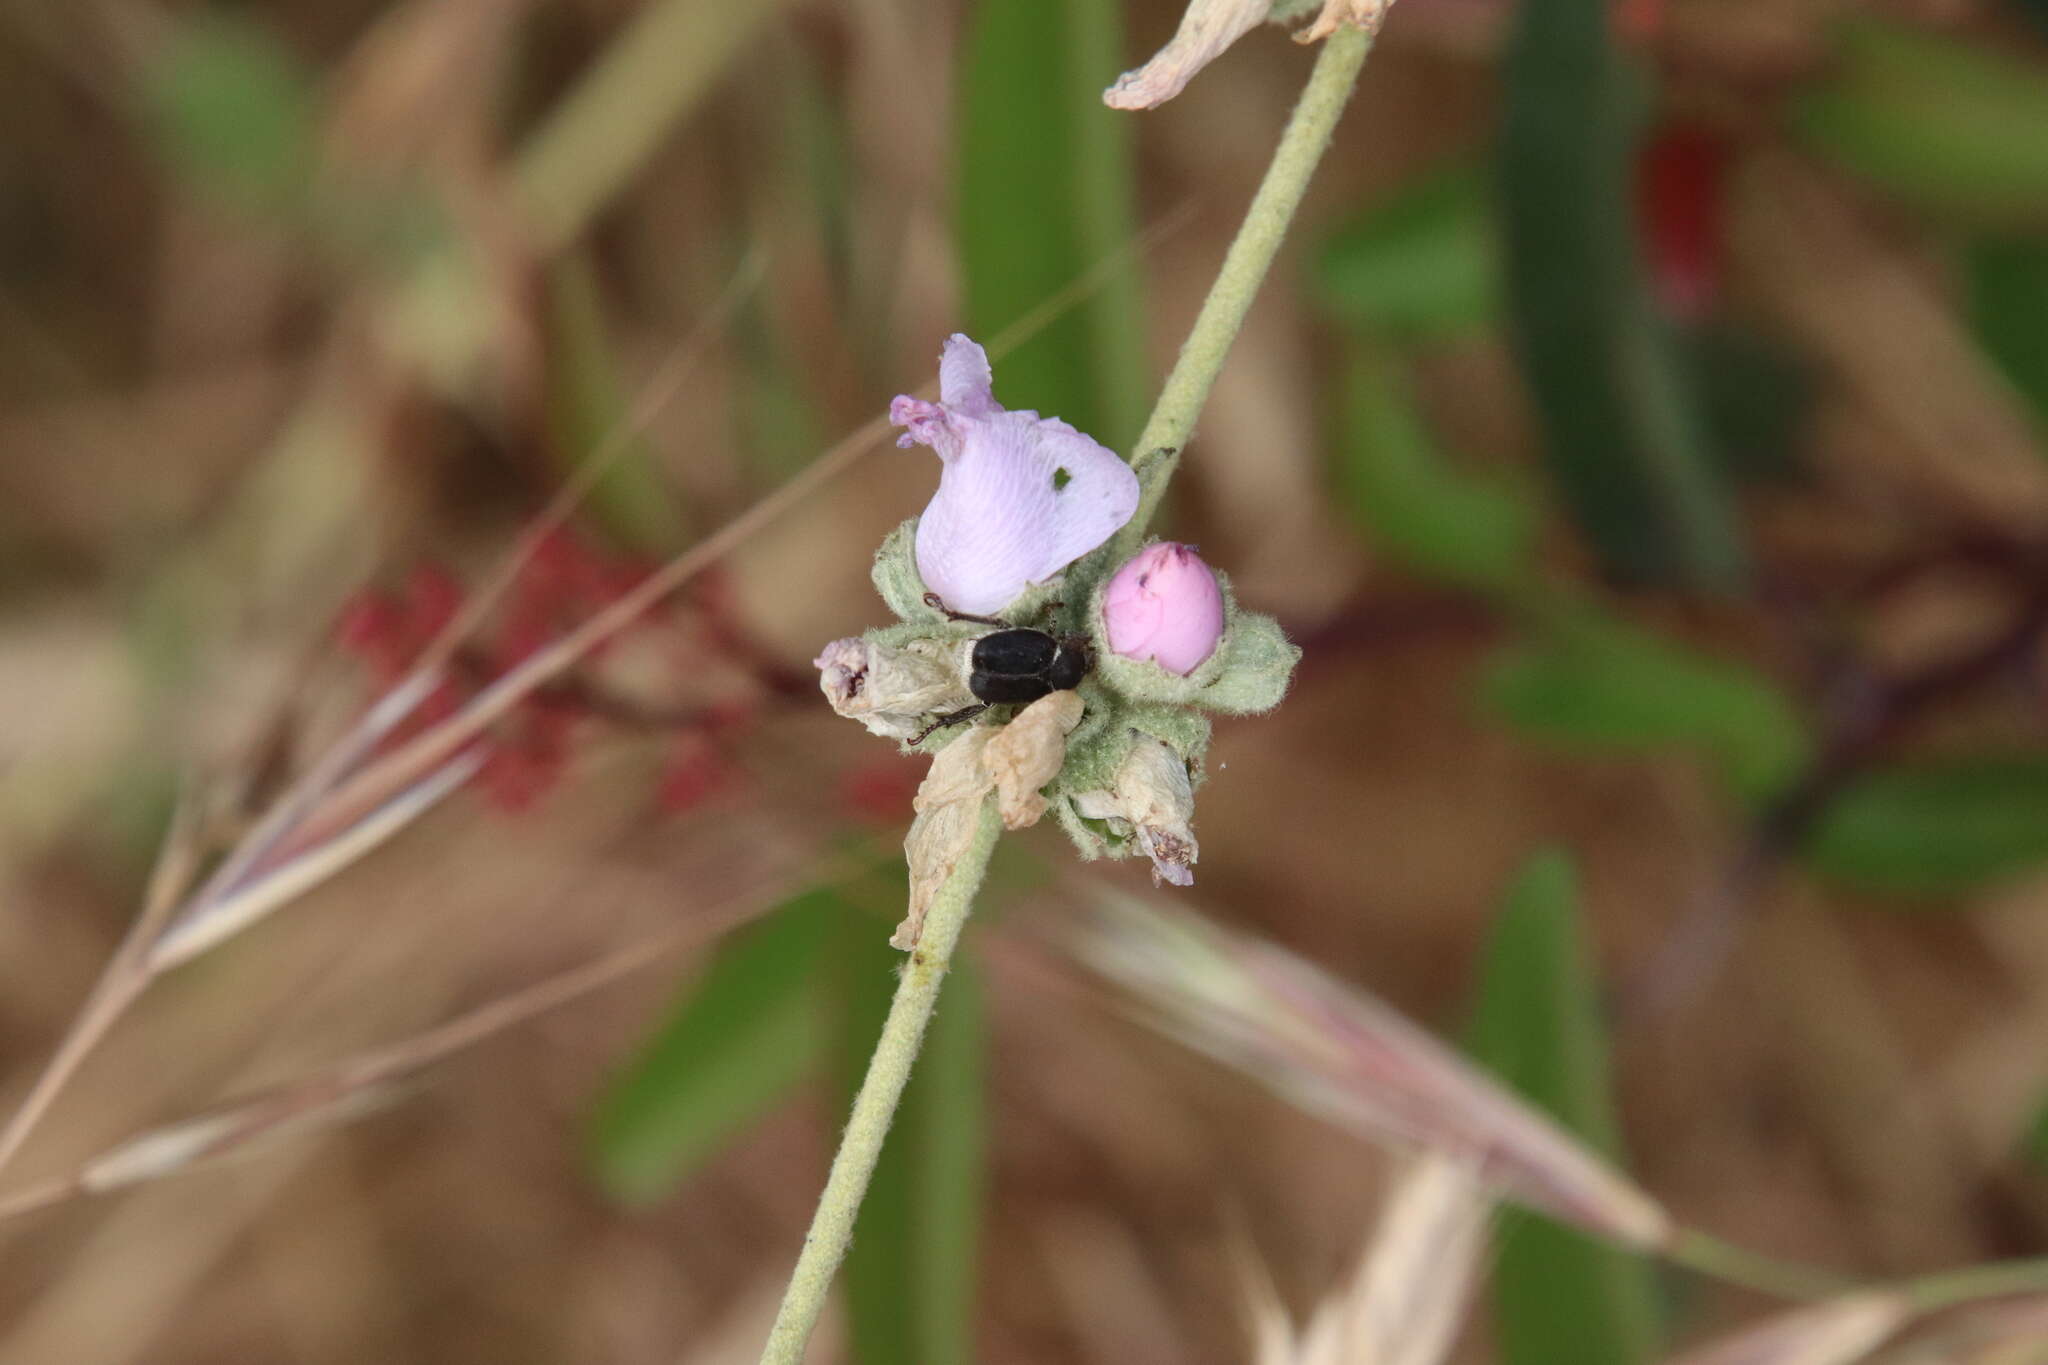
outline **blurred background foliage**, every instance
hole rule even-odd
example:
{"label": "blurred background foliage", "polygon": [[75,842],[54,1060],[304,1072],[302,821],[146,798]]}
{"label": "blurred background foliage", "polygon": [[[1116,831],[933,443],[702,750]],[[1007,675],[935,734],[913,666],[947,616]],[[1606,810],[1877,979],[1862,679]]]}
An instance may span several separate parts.
{"label": "blurred background foliage", "polygon": [[[1402,0],[1176,484],[1169,519],[1308,651],[1283,711],[1219,734],[1193,905],[1283,942],[1442,1029],[1696,1220],[1738,1240],[1876,1275],[2047,1250],[2048,778],[2048,6],[2026,0]],[[404,660],[580,465],[605,470],[463,667],[487,679],[799,471],[930,373],[943,334],[1010,335],[997,393],[1122,445],[1134,438],[1308,64],[1277,29],[1258,30],[1161,111],[1116,115],[1098,93],[1173,30],[1165,0],[257,0],[0,2],[0,1044],[18,1094],[120,936],[180,789],[231,832]],[[0,1361],[750,1360],[891,988],[899,839],[918,767],[822,716],[805,664],[820,643],[877,621],[866,556],[929,492],[928,458],[879,452],[807,499],[501,733],[473,796],[157,993],[81,1078],[23,1158],[24,1172],[61,1171],[112,1138],[389,1038],[734,895],[763,914],[695,962],[646,974],[454,1061],[405,1102],[249,1162],[14,1221],[0,1277]],[[842,1358],[871,1364],[1246,1359],[1232,1238],[1247,1239],[1298,1305],[1333,1283],[1370,1221],[1382,1159],[1138,1032],[1077,981],[1034,929],[1131,866],[1077,873],[1051,836],[1008,845],[868,1205],[845,1281]],[[1530,1365],[1642,1362],[1750,1307],[1522,1217],[1501,1225],[1495,1299],[1460,1358]]]}

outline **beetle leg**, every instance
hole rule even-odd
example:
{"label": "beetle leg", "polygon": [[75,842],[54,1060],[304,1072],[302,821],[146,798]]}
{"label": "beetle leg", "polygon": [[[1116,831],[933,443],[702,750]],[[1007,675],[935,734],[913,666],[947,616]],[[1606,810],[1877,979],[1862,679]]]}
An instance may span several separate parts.
{"label": "beetle leg", "polygon": [[947,607],[936,592],[927,592],[922,599],[926,605],[942,613],[950,621],[958,622],[963,621],[999,627],[1004,627],[1010,624],[999,619],[981,615],[956,612]]}
{"label": "beetle leg", "polygon": [[909,739],[908,743],[913,746],[920,743],[934,731],[972,719],[988,709],[990,704],[985,702],[980,702],[940,716]]}

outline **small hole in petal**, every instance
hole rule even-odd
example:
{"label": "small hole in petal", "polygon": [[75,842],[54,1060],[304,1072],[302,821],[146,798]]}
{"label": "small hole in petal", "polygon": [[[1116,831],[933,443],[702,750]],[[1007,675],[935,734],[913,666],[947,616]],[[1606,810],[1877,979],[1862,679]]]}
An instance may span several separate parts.
{"label": "small hole in petal", "polygon": [[1072,477],[1069,471],[1064,467],[1057,467],[1052,476],[1052,487],[1056,492],[1064,489],[1071,481]]}

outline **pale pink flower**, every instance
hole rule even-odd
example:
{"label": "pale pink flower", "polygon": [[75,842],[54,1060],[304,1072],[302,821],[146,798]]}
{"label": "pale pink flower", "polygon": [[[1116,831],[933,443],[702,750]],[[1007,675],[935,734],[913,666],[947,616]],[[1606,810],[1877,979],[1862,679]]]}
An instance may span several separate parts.
{"label": "pale pink flower", "polygon": [[1027,410],[1007,411],[994,400],[990,367],[983,348],[962,334],[955,334],[946,341],[940,363],[940,401],[935,404],[903,394],[891,402],[890,421],[907,428],[898,445],[924,444],[935,449],[943,464],[939,488],[919,520],[915,538],[915,562],[926,587],[957,612],[987,615],[1000,611],[1032,584],[1048,581],[1075,560],[1107,541],[1135,513],[1140,491],[1133,471],[1117,455],[1067,424]]}
{"label": "pale pink flower", "polygon": [[[1194,76],[1242,37],[1274,13],[1274,0],[1191,0],[1171,41],[1140,68],[1123,73],[1103,94],[1105,104],[1128,111],[1154,108],[1178,95]],[[1325,40],[1345,25],[1377,33],[1393,0],[1323,0],[1321,11],[1312,24],[1294,36],[1303,43]],[[1288,14],[1309,8],[1303,4],[1288,6]]]}
{"label": "pale pink flower", "polygon": [[1166,541],[1148,546],[1120,568],[1110,580],[1103,594],[1104,625],[1110,649],[1125,657],[1153,661],[1166,670],[1185,677],[1213,654],[1224,632],[1224,610],[1220,589],[1213,573],[1191,546]]}

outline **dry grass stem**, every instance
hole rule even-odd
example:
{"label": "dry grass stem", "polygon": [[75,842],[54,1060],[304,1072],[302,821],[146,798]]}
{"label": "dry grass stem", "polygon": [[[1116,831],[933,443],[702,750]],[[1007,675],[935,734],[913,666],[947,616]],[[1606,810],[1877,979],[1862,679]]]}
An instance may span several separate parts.
{"label": "dry grass stem", "polygon": [[783,891],[772,886],[737,896],[663,932],[500,997],[399,1043],[360,1053],[301,1078],[148,1131],[115,1145],[68,1175],[0,1197],[0,1221],[75,1198],[100,1194],[188,1171],[207,1161],[248,1152],[274,1140],[337,1126],[376,1108],[398,1083],[439,1062],[610,985],[675,952],[708,941],[761,914]]}
{"label": "dry grass stem", "polygon": [[174,968],[265,918],[272,911],[331,879],[406,828],[466,782],[483,764],[483,756],[473,751],[456,754],[440,768],[343,831],[269,870],[248,885],[196,903],[158,938],[144,960],[152,975]]}
{"label": "dry grass stem", "polygon": [[1489,1203],[1469,1171],[1457,1161],[1437,1154],[1422,1154],[1402,1171],[1350,1285],[1319,1305],[1305,1330],[1297,1334],[1266,1277],[1257,1276],[1252,1287],[1257,1365],[1443,1365],[1457,1338],[1484,1259]]}
{"label": "dry grass stem", "polygon": [[1250,1074],[1300,1106],[1372,1138],[1420,1145],[1459,1160],[1504,1196],[1604,1237],[1644,1250],[1661,1250],[1673,1237],[1672,1219],[1659,1203],[1546,1117],[1520,1101],[1450,1048],[1387,1006],[1278,947],[1225,931],[1186,911],[1170,910],[1129,896],[1104,896],[1100,913],[1077,947],[1085,960],[1148,1004],[1152,1022],[1171,1037]]}
{"label": "dry grass stem", "polygon": [[[0,1136],[0,1169],[13,1158],[71,1075],[154,977],[231,937],[342,870],[410,824],[473,774],[478,760],[462,750],[515,705],[839,470],[870,446],[883,425],[871,422],[800,475],[665,567],[579,629],[496,682],[471,704],[383,760],[364,764],[376,747],[436,689],[451,653],[506,591],[542,536],[562,520],[637,431],[672,398],[728,314],[752,283],[753,264],[744,265],[706,321],[677,350],[634,404],[628,421],[606,439],[486,586],[433,642],[409,674],[374,703],[272,806],[186,903],[167,897],[138,921]],[[196,865],[198,853],[183,849],[181,862]],[[281,849],[297,855],[272,864]]]}
{"label": "dry grass stem", "polygon": [[1911,1302],[1901,1293],[1870,1292],[1847,1295],[1827,1302],[1786,1313],[1677,1357],[1672,1365],[1849,1365],[1866,1357],[1905,1324],[1912,1312]]}
{"label": "dry grass stem", "polygon": [[2024,539],[2036,538],[2048,524],[2048,481],[2024,406],[1903,252],[1879,232],[1853,202],[1792,156],[1781,153],[1756,159],[1736,242],[1766,285],[1773,309],[1903,441],[1858,441],[1854,477],[1926,495]]}
{"label": "dry grass stem", "polygon": [[[313,888],[410,824],[469,776],[462,751],[537,689],[554,680],[671,593],[846,469],[882,440],[889,428],[885,415],[868,422],[827,450],[806,469],[668,563],[577,628],[508,671],[452,716],[389,754],[370,760],[377,746],[436,689],[455,650],[503,596],[545,535],[563,521],[609,465],[673,398],[764,267],[750,255],[711,309],[636,398],[625,421],[606,436],[492,575],[399,683],[378,700],[276,801],[186,904],[169,897],[132,930],[0,1135],[0,1169],[11,1160],[79,1066],[157,975],[224,941]],[[1114,271],[1186,219],[1183,212],[1166,220],[1004,331],[991,346],[996,353],[1020,344],[1084,298]],[[282,849],[296,855],[265,869]],[[161,941],[155,931],[165,923],[172,927]]]}
{"label": "dry grass stem", "polygon": [[1937,1327],[1890,1347],[1871,1359],[1874,1365],[2048,1365],[2048,1296],[2038,1295],[1999,1303],[1979,1305],[1943,1318]]}

